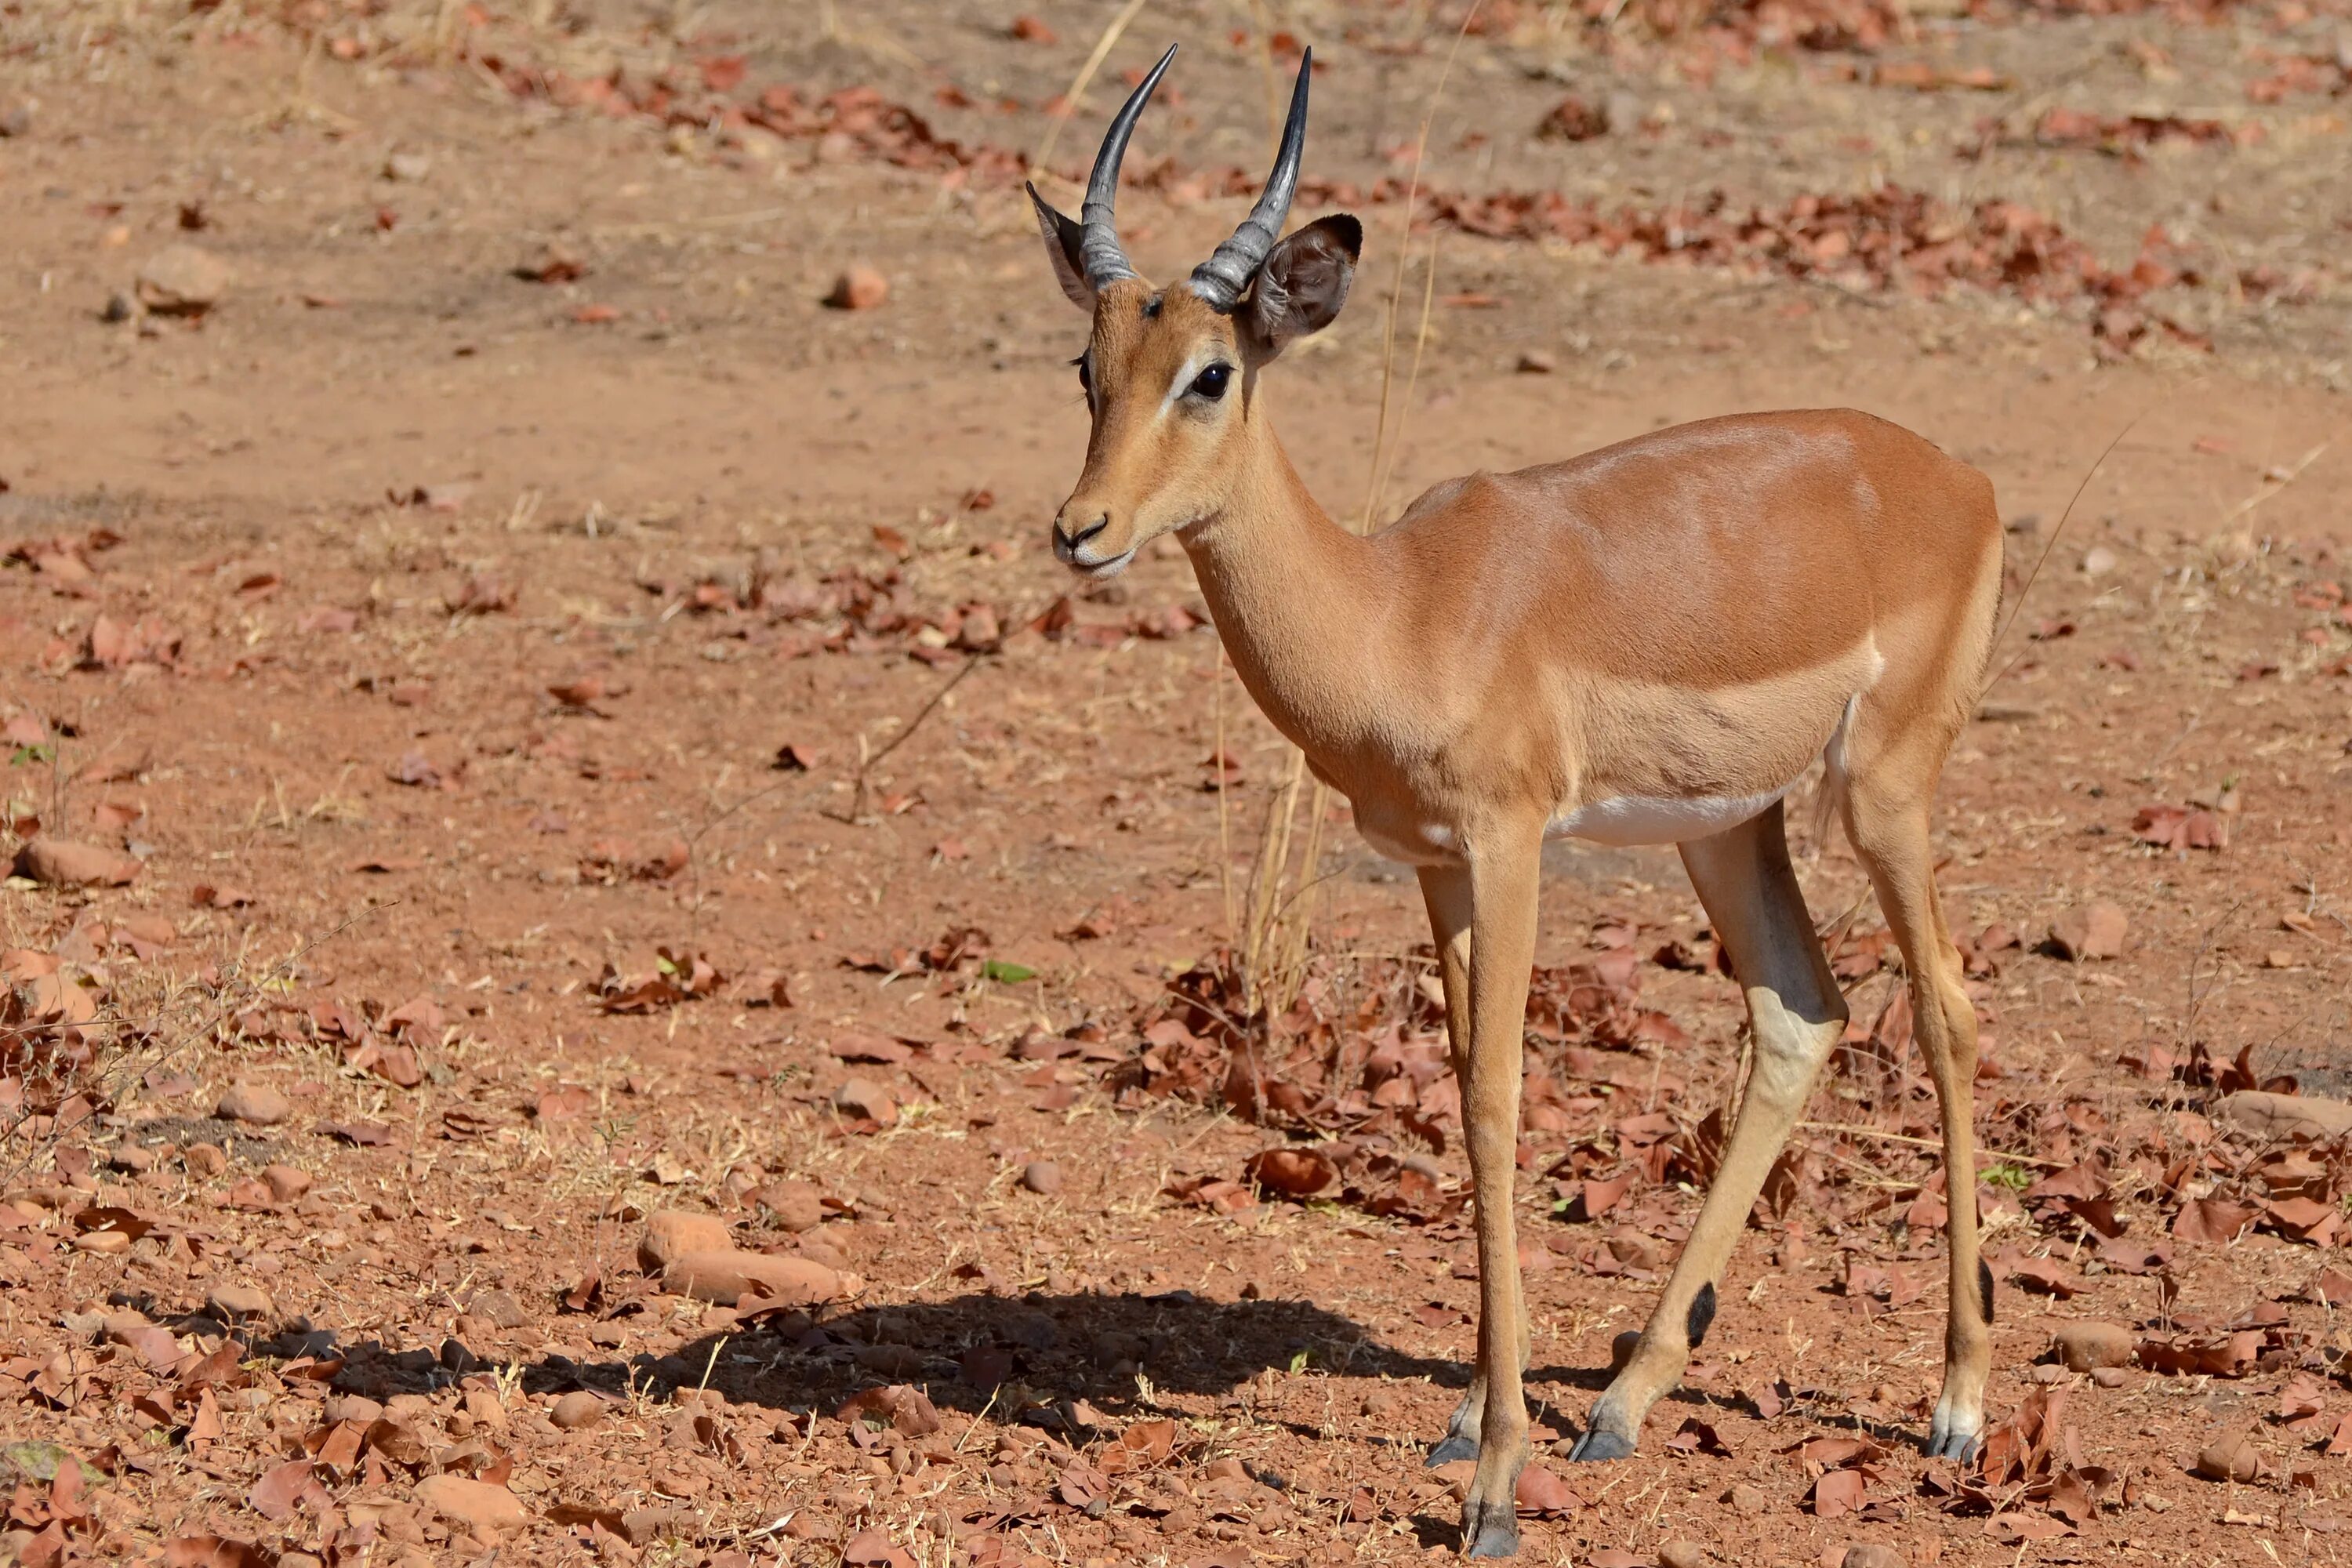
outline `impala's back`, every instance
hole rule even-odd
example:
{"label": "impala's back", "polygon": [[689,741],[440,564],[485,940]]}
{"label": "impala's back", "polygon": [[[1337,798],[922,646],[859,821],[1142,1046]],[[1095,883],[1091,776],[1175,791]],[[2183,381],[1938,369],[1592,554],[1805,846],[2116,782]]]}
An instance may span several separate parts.
{"label": "impala's back", "polygon": [[[1786,791],[1817,756],[1851,745],[1868,727],[1935,710],[1964,718],[1982,674],[2000,587],[2001,531],[1989,480],[1918,437],[1870,415],[1828,410],[1733,416],[1645,435],[1561,463],[1451,481],[1426,493],[1373,542],[1394,558],[1393,581],[1413,585],[1396,678],[1411,681],[1454,719],[1458,742],[1529,759],[1557,758],[1555,830],[1614,843],[1675,842],[1748,816]],[[1551,700],[1526,699],[1530,668]]]}

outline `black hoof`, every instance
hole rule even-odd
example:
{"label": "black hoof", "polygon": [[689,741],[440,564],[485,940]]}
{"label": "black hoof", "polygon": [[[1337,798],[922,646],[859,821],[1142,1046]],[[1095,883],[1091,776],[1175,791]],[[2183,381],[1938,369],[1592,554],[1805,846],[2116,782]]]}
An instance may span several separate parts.
{"label": "black hoof", "polygon": [[1481,1504],[1474,1502],[1465,1504],[1464,1528],[1465,1555],[1470,1558],[1508,1558],[1516,1556],[1519,1548],[1519,1533],[1514,1504]]}
{"label": "black hoof", "polygon": [[1965,1464],[1972,1461],[1981,1445],[1980,1436],[1955,1430],[1950,1432],[1931,1432],[1924,1446],[1926,1456],[1929,1458],[1946,1458]]}
{"label": "black hoof", "polygon": [[1425,1461],[1426,1468],[1434,1468],[1458,1460],[1476,1458],[1478,1449],[1477,1439],[1452,1433],[1433,1447]]}
{"label": "black hoof", "polygon": [[1572,1462],[1599,1462],[1633,1458],[1636,1450],[1631,1440],[1603,1429],[1592,1428],[1587,1430],[1576,1442],[1568,1458]]}

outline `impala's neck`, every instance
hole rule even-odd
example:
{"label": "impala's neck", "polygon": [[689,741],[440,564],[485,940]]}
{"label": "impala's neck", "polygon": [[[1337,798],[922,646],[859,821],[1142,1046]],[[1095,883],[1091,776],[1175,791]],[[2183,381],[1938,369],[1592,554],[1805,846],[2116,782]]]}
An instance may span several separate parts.
{"label": "impala's neck", "polygon": [[1388,609],[1390,591],[1372,544],[1337,523],[1312,497],[1256,407],[1237,439],[1233,489],[1223,510],[1181,534],[1224,647],[1247,690],[1278,729],[1317,761],[1335,764],[1364,731],[1377,682],[1373,650]]}

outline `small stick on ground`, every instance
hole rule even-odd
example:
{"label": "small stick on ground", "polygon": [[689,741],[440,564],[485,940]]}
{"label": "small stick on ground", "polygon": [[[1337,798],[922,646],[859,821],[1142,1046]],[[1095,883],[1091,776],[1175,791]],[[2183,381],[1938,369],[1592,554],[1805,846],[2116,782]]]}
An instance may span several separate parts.
{"label": "small stick on ground", "polygon": [[2273,470],[2278,477],[2265,476],[2263,488],[2239,503],[2223,515],[2221,521],[2225,527],[2236,522],[2287,489],[2333,445],[2332,439],[2315,446],[2292,468],[2284,471]]}
{"label": "small stick on ground", "polygon": [[886,745],[863,756],[855,777],[853,801],[846,816],[826,813],[836,820],[856,823],[863,818],[871,770],[909,739],[952,690],[981,665],[985,655],[973,655],[939,689]]}

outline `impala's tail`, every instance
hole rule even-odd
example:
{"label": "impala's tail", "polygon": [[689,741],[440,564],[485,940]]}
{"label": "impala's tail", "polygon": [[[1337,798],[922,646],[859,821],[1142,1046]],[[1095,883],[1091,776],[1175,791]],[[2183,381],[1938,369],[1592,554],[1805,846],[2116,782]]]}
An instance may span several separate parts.
{"label": "impala's tail", "polygon": [[1849,732],[1856,716],[1863,694],[1858,692],[1848,698],[1836,727],[1822,751],[1823,775],[1812,800],[1811,839],[1816,852],[1826,843],[1832,820],[1842,820],[1848,784],[1847,745]]}

